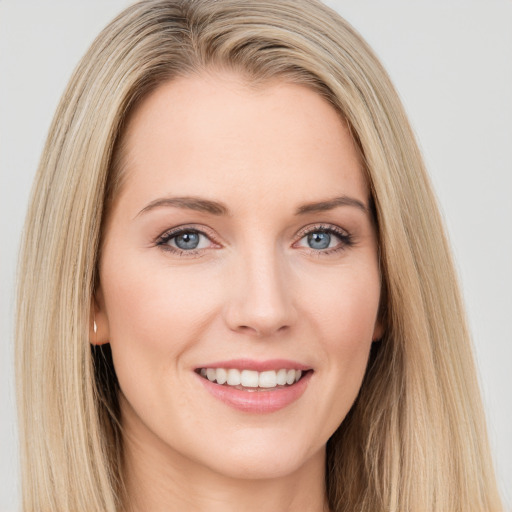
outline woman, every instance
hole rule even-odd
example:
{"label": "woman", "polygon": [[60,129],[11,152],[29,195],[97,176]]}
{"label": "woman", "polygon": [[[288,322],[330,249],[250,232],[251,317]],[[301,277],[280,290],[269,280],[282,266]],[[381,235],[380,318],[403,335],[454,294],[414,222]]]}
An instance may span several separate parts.
{"label": "woman", "polygon": [[411,130],[388,77],[366,44],[343,20],[318,2],[164,1],[148,0],[127,9],[102,32],[80,64],[58,109],[40,166],[28,218],[22,258],[18,316],[18,380],[23,444],[24,502],[25,510],[194,510],[239,509],[372,510],[500,510],[460,297],[437,209]]}

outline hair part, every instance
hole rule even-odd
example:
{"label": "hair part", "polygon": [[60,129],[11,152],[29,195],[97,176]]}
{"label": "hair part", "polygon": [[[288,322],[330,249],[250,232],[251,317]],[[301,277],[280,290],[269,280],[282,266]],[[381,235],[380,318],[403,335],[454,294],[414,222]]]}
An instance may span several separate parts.
{"label": "hair part", "polygon": [[235,71],[253,88],[277,79],[309,86],[329,101],[346,120],[363,157],[378,227],[383,293],[381,315],[387,328],[382,340],[374,344],[363,385],[350,412],[327,444],[326,484],[332,511],[424,510],[428,512],[502,510],[495,483],[467,326],[450,253],[434,196],[406,115],[388,76],[367,44],[340,16],[316,0],[144,0],[126,9],[102,31],[74,72],[54,118],[35,181],[25,227],[19,270],[16,364],[20,426],[23,511],[117,511],[123,504],[122,428],[119,421],[118,386],[108,346],[91,348],[88,334],[105,218],[123,183],[123,134],[130,113],[144,97],[168,80],[224,68]]}

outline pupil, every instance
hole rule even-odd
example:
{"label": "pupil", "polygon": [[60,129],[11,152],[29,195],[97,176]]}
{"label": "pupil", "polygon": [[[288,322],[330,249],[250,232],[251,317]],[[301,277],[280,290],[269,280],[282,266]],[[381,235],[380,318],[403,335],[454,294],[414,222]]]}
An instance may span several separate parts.
{"label": "pupil", "polygon": [[328,233],[319,232],[315,232],[308,235],[308,243],[311,248],[318,249],[325,249],[329,246],[331,237]]}
{"label": "pupil", "polygon": [[185,250],[195,249],[199,243],[199,237],[198,233],[190,232],[186,232],[176,236],[175,242],[178,248]]}

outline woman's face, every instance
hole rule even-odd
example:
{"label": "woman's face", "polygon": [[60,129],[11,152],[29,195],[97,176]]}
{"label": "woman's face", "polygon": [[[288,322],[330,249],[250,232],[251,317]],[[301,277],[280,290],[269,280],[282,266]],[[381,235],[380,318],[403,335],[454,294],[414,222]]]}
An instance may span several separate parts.
{"label": "woman's face", "polygon": [[343,420],[359,392],[372,341],[379,336],[378,311],[380,291],[376,235],[369,208],[369,192],[358,154],[346,127],[331,105],[307,87],[277,81],[258,88],[248,86],[236,75],[219,73],[182,78],[161,86],[139,105],[128,124],[123,157],[125,180],[106,224],[100,269],[100,288],[97,295],[98,344],[109,340],[121,391],[121,412],[126,438],[142,456],[231,476],[254,478],[275,477],[289,474],[313,462],[323,461],[327,440]]}

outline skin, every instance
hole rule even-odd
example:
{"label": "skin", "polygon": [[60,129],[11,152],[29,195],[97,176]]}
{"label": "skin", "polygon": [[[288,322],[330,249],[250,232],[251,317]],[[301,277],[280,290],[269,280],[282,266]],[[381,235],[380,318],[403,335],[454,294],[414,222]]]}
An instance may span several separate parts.
{"label": "skin", "polygon": [[[125,136],[124,183],[106,223],[100,266],[100,286],[95,300],[98,344],[110,342],[121,391],[121,419],[125,432],[127,507],[131,510],[253,511],[270,510],[325,510],[324,466],[326,442],[345,417],[360,389],[372,342],[380,336],[381,327],[377,319],[380,289],[375,227],[368,209],[369,192],[358,153],[342,119],[324,99],[304,86],[276,81],[257,88],[247,86],[239,76],[225,72],[212,72],[176,80],[159,87],[139,105],[131,117]],[[283,358],[301,362],[314,370],[303,396],[282,410],[261,414],[238,411],[208,394],[194,370],[204,363],[236,358],[260,360]],[[191,255],[171,252],[176,239],[162,243],[161,235],[180,225],[204,231],[198,250]],[[165,204],[147,208],[157,200],[171,197],[196,196],[225,204],[230,213],[223,215]],[[318,233],[319,227],[341,230],[343,239],[332,233],[329,249],[311,248],[304,229]],[[350,197],[366,207],[346,203],[330,209],[296,214],[299,206],[339,197]]]}

